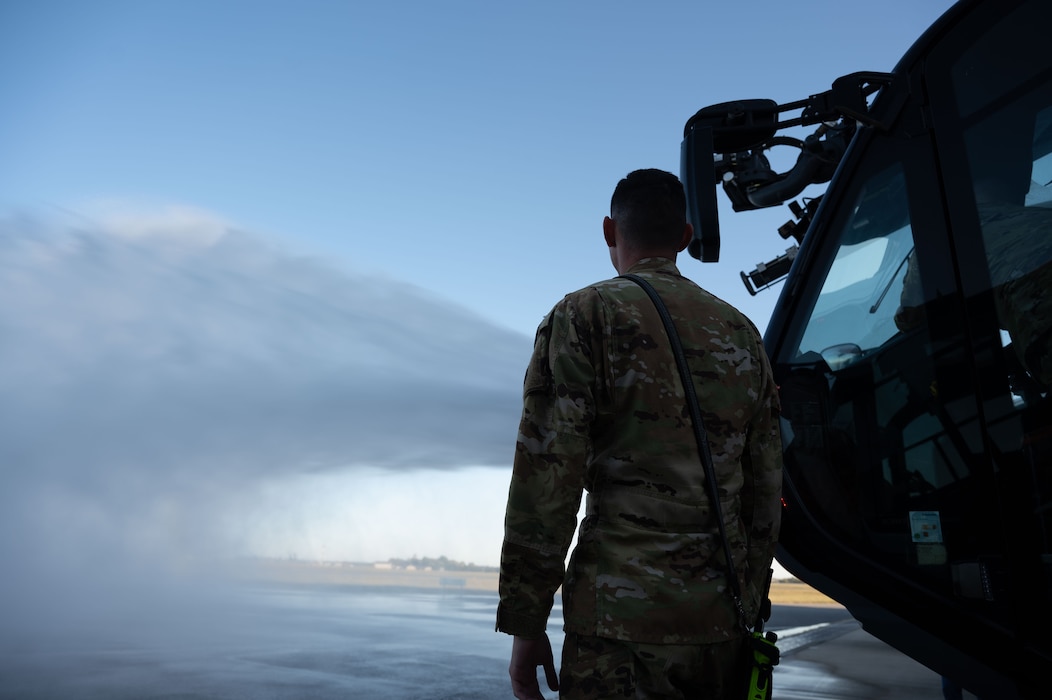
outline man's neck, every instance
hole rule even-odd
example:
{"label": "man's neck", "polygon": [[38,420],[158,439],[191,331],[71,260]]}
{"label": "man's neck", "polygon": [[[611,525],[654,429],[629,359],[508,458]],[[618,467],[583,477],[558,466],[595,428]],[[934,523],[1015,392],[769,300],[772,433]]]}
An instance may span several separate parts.
{"label": "man's neck", "polygon": [[660,258],[669,260],[675,264],[677,254],[674,252],[670,253],[667,251],[650,251],[644,252],[630,251],[625,251],[625,253],[619,256],[618,263],[615,267],[619,274],[624,274],[642,260],[652,258]]}

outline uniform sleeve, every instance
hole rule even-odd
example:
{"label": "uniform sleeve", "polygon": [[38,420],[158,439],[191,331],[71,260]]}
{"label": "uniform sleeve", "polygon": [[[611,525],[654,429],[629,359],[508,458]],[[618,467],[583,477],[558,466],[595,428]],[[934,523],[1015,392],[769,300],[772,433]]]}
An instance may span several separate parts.
{"label": "uniform sleeve", "polygon": [[590,445],[590,429],[594,414],[592,350],[573,305],[566,298],[555,307],[538,330],[533,356],[525,377],[523,406],[505,518],[505,534],[501,559],[497,630],[524,637],[537,637],[544,631],[556,591],[563,581],[566,555],[574,532],[584,484]]}
{"label": "uniform sleeve", "polygon": [[781,520],[782,452],[779,423],[780,417],[780,403],[770,364],[762,345],[758,343],[758,353],[762,368],[761,399],[760,406],[751,423],[743,456],[744,487],[742,493],[742,513],[748,539],[746,574],[752,612],[756,612],[769,570],[773,561]]}

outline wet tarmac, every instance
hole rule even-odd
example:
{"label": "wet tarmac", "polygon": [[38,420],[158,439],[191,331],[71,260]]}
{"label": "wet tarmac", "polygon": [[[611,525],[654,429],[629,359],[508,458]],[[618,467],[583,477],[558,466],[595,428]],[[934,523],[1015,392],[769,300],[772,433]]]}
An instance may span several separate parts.
{"label": "wet tarmac", "polygon": [[[0,698],[13,700],[268,699],[487,699],[511,697],[506,671],[511,638],[493,631],[495,594],[450,590],[386,590],[366,588],[289,586],[251,589],[216,604],[87,616],[47,624],[30,634],[0,633]],[[857,700],[863,698],[895,698],[901,700],[939,700],[940,676],[871,637],[839,607],[776,606],[769,628],[780,633],[781,664],[775,670],[776,700]],[[562,640],[552,635],[557,657]]]}

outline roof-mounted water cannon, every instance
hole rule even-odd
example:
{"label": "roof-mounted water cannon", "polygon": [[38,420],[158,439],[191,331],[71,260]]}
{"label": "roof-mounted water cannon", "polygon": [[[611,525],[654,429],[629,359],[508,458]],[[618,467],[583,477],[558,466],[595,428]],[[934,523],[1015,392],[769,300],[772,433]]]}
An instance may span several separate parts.
{"label": "roof-mounted water cannon", "polygon": [[[875,118],[869,107],[870,96],[894,80],[892,73],[855,73],[835,80],[831,90],[784,106],[765,99],[730,101],[701,109],[686,122],[681,150],[681,175],[687,198],[688,218],[695,230],[688,252],[703,262],[718,262],[720,241],[715,185],[721,185],[735,212],[739,212],[780,205],[799,195],[806,187],[830,181],[859,123],[884,128],[899,106],[883,111],[883,120]],[[742,276],[751,295],[787,274],[795,253],[795,245],[783,255]],[[821,197],[810,198],[803,207],[794,202],[790,205],[796,218],[778,229],[783,238],[793,237],[799,244]],[[772,168],[765,152],[776,146],[789,146],[800,150],[795,165],[781,174]],[[778,134],[786,128],[819,124],[813,133],[802,139]],[[780,114],[801,109],[799,117],[782,120]]]}

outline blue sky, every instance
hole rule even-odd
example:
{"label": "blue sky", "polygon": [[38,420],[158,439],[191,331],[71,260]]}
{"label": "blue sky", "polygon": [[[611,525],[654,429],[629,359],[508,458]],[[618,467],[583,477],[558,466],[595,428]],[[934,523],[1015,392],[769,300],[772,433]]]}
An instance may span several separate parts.
{"label": "blue sky", "polygon": [[[599,227],[616,180],[639,166],[677,171],[682,124],[700,107],[732,99],[761,97],[787,103],[827,89],[836,76],[860,70],[890,70],[916,37],[951,3],[933,0],[753,2],[269,2],[8,0],[0,6],[0,301],[0,380],[2,531],[2,556],[47,551],[50,561],[77,561],[102,550],[131,568],[148,556],[175,558],[234,553],[368,560],[417,554],[496,564],[522,375],[536,324],[562,294],[612,274]],[[681,258],[682,271],[765,326],[778,290],[749,298],[737,274],[785,250],[774,229],[790,217],[784,208],[733,216],[722,198],[723,256],[718,266]]]}

